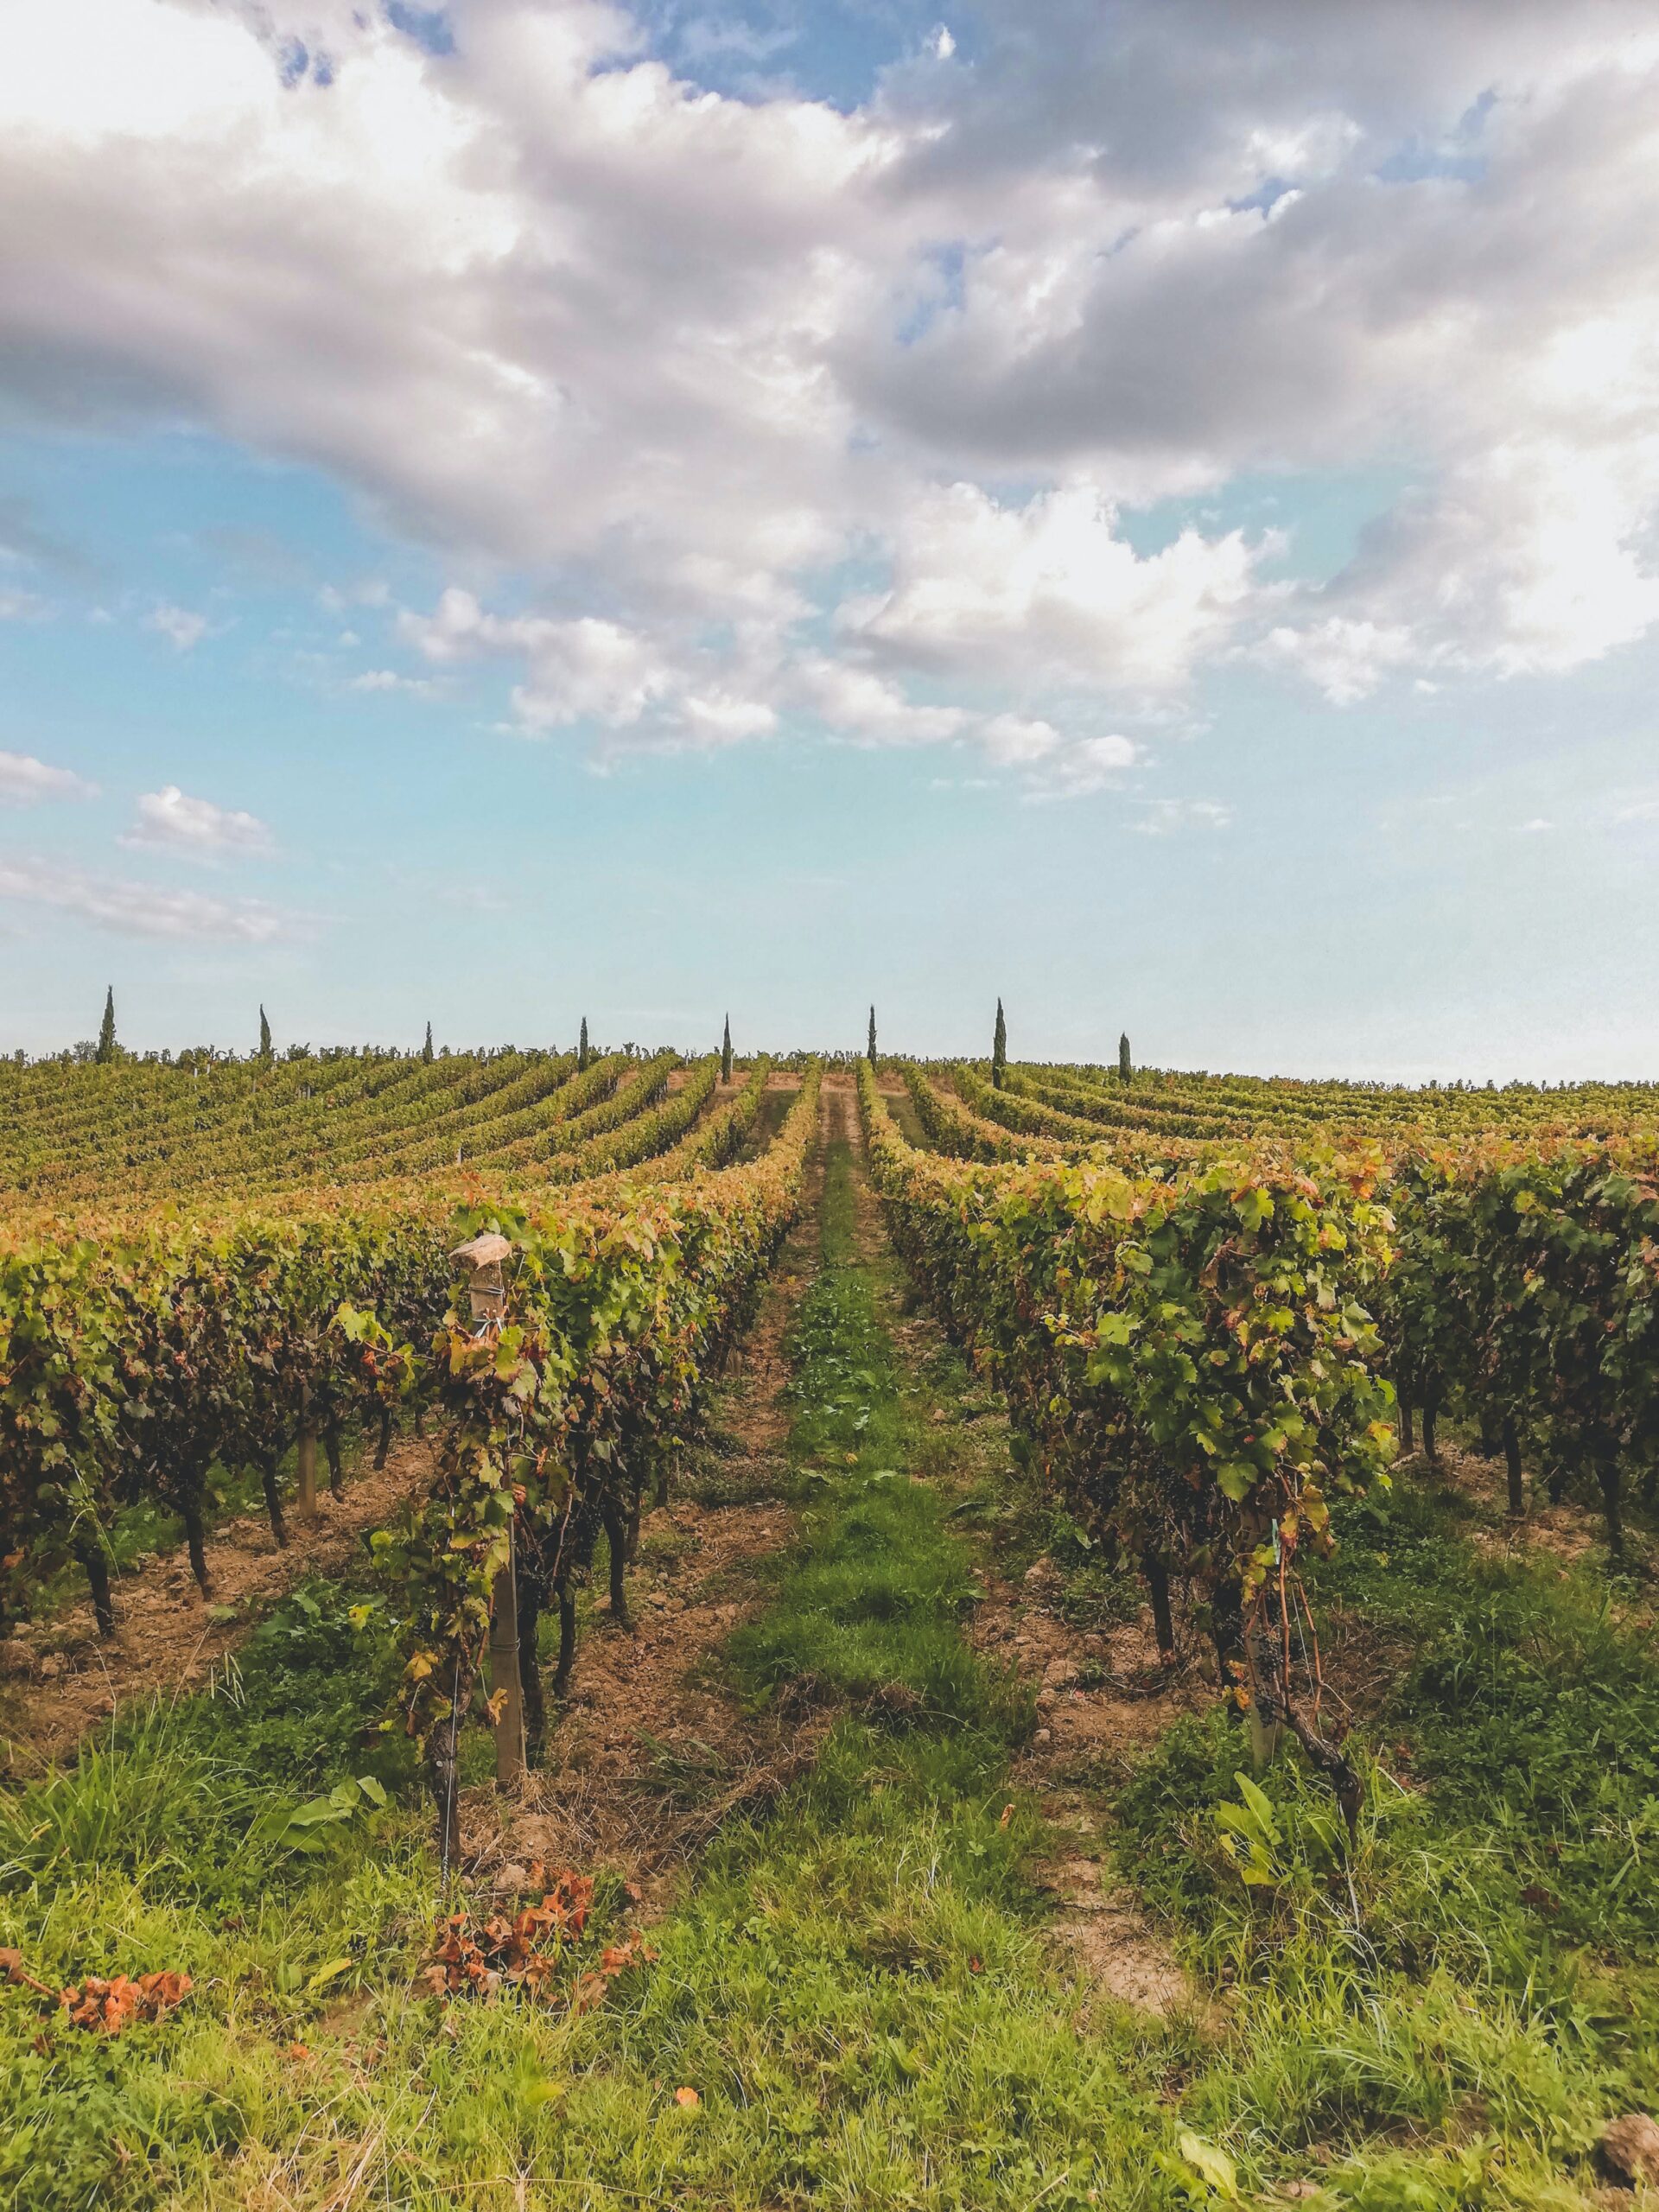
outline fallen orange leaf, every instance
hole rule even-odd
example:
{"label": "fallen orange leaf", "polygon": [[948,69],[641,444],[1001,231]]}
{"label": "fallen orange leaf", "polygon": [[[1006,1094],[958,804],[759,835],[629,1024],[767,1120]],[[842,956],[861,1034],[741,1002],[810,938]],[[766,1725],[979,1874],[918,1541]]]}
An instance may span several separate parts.
{"label": "fallen orange leaf", "polygon": [[73,2024],[112,2035],[118,2034],[134,2020],[153,2021],[181,2001],[193,1986],[190,1975],[173,1971],[156,1971],[133,1980],[120,1974],[107,1980],[90,1975],[83,1985],[72,1985],[60,1991],[59,2002]]}

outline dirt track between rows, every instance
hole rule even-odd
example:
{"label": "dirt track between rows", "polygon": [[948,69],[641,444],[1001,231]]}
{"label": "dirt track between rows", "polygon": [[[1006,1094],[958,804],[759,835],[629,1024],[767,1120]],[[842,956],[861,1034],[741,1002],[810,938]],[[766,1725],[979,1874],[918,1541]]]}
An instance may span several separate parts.
{"label": "dirt track between rows", "polygon": [[722,1682],[716,1656],[728,1637],[766,1604],[765,1564],[792,1540],[796,1515],[785,1502],[789,1330],[818,1263],[822,1150],[810,1164],[802,1213],[774,1268],[753,1326],[735,1351],[709,1408],[710,1446],[699,1452],[683,1493],[644,1518],[639,1560],[627,1577],[632,1630],[613,1622],[607,1596],[585,1611],[570,1698],[550,1726],[543,1764],[508,1801],[486,1784],[462,1793],[463,1854],[481,1880],[532,1861],[616,1867],[641,1886],[650,1906],[662,1902],[679,1866],[728,1816],[769,1800],[810,1764],[822,1727],[794,1726],[783,1713],[747,1712]]}
{"label": "dirt track between rows", "polygon": [[289,1543],[278,1548],[264,1511],[238,1515],[219,1523],[210,1534],[207,1552],[213,1595],[205,1601],[198,1592],[184,1548],[149,1555],[114,1580],[118,1633],[109,1641],[98,1637],[90,1603],[82,1600],[0,1644],[0,1772],[31,1774],[69,1756],[84,1736],[123,1706],[198,1688],[278,1599],[311,1575],[340,1576],[362,1556],[363,1539],[391,1520],[400,1501],[431,1473],[431,1447],[409,1434],[395,1441],[384,1470],[365,1469],[346,1483],[341,1497],[321,1493],[316,1522],[307,1524],[289,1507]]}

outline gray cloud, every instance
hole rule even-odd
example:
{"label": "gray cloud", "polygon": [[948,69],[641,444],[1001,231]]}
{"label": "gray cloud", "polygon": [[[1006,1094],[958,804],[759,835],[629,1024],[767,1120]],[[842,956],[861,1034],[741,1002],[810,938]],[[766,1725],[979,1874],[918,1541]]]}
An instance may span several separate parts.
{"label": "gray cloud", "polygon": [[0,574],[8,564],[45,569],[81,580],[93,573],[93,565],[80,550],[67,542],[41,520],[35,502],[21,495],[0,495]]}

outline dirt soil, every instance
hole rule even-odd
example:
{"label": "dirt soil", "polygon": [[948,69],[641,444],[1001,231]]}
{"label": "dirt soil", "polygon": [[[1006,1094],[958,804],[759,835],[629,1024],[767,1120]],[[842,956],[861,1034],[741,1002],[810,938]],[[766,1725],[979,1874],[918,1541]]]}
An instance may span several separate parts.
{"label": "dirt soil", "polygon": [[[838,1066],[824,1071],[823,1084],[825,1096],[845,1100],[850,1116],[849,1135],[857,1136],[857,1080],[855,1071],[844,1066]],[[890,1064],[879,1061],[876,1081],[878,1092],[885,1097],[908,1097],[908,1091],[901,1071]]]}
{"label": "dirt soil", "polygon": [[1108,1841],[1092,1809],[1103,1784],[1121,1778],[1182,1713],[1200,1709],[1216,1696],[1194,1662],[1166,1671],[1160,1662],[1148,1611],[1137,1622],[1105,1631],[1077,1630],[1056,1611],[1061,1578],[1046,1560],[1039,1560],[1019,1585],[984,1576],[988,1594],[976,1610],[969,1632],[977,1649],[1012,1668],[1035,1692],[1039,1727],[1014,1768],[1014,1780],[1033,1793],[1057,1839],[1055,1855],[1033,1871],[1061,1909],[1056,1933],[1070,1946],[1080,1972],[1103,1995],[1160,2015],[1201,2009],[1198,1994],[1164,1937],[1112,1879]]}
{"label": "dirt soil", "polygon": [[512,1800],[490,1785],[462,1792],[462,1847],[477,1882],[511,1892],[530,1861],[618,1869],[640,1888],[646,1918],[665,1906],[683,1860],[727,1819],[766,1802],[810,1767],[826,1723],[804,1727],[783,1713],[748,1713],[722,1681],[718,1655],[728,1637],[766,1603],[766,1563],[791,1540],[795,1515],[782,1500],[788,1471],[783,1452],[788,1429],[786,1335],[817,1263],[821,1159],[811,1166],[803,1215],[771,1278],[753,1328],[733,1357],[709,1411],[710,1448],[698,1453],[683,1495],[644,1518],[638,1562],[627,1577],[632,1632],[613,1622],[607,1597],[584,1609],[570,1699],[562,1713],[551,1713],[544,1764]]}
{"label": "dirt soil", "polygon": [[[1527,1485],[1528,1512],[1519,1523],[1507,1518],[1507,1478],[1502,1458],[1489,1459],[1451,1441],[1442,1440],[1439,1446],[1441,1482],[1451,1490],[1478,1503],[1487,1513],[1498,1517],[1495,1525],[1472,1528],[1470,1536],[1484,1551],[1502,1554],[1526,1548],[1546,1549],[1565,1564],[1573,1564],[1605,1538],[1600,1510],[1571,1497],[1552,1505],[1542,1483],[1529,1471]],[[1404,1457],[1402,1463],[1422,1478],[1432,1479],[1420,1450]]]}
{"label": "dirt soil", "polygon": [[[71,1755],[82,1736],[125,1703],[198,1687],[279,1599],[310,1575],[339,1575],[359,1553],[363,1537],[388,1522],[404,1497],[431,1476],[430,1445],[407,1435],[395,1441],[384,1470],[376,1472],[365,1464],[339,1499],[321,1491],[317,1521],[308,1526],[288,1502],[289,1544],[279,1550],[263,1510],[227,1518],[211,1532],[207,1550],[213,1596],[201,1599],[184,1549],[151,1555],[120,1576],[114,1586],[118,1631],[108,1643],[99,1639],[89,1603],[81,1602],[0,1643],[0,1773],[29,1776]],[[215,1609],[232,1607],[233,1618],[215,1618]]]}

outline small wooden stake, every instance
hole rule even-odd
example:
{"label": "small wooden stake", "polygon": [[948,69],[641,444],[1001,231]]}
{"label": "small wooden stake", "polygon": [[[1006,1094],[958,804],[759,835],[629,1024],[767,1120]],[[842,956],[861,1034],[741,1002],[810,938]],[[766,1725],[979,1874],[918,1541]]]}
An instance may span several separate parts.
{"label": "small wooden stake", "polygon": [[303,1417],[298,1438],[297,1456],[297,1511],[302,1519],[315,1520],[318,1515],[317,1491],[317,1455],[318,1434],[315,1426],[308,1414]]}
{"label": "small wooden stake", "polygon": [[519,1665],[517,1590],[512,1554],[506,1566],[497,1573],[493,1587],[490,1647],[492,1694],[506,1694],[495,1729],[497,1785],[502,1789],[516,1787],[525,1770],[524,1712]]}
{"label": "small wooden stake", "polygon": [[1281,1723],[1265,1723],[1257,1705],[1253,1700],[1247,1713],[1253,1770],[1259,1776],[1276,1759],[1282,1732]]}

